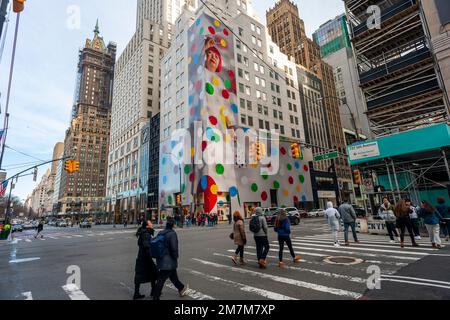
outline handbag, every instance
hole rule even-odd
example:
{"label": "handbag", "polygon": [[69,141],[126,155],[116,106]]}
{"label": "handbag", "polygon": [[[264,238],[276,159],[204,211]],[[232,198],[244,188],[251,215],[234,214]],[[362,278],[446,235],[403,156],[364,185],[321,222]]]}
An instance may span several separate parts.
{"label": "handbag", "polygon": [[232,232],[229,236],[230,239],[233,240],[234,240],[234,232]]}

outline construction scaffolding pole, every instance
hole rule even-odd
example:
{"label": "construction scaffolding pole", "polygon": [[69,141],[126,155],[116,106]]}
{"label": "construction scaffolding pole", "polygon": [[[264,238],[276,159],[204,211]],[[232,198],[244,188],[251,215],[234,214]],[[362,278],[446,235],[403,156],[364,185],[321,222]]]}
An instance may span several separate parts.
{"label": "construction scaffolding pole", "polygon": [[388,163],[386,161],[386,166],[388,178],[389,180],[390,188],[393,198],[394,202],[395,201],[395,197],[394,188],[393,186],[391,177]]}
{"label": "construction scaffolding pole", "polygon": [[393,169],[394,179],[395,179],[396,187],[399,201],[400,199],[401,201],[401,194],[399,185],[396,171],[395,166],[394,160],[392,158],[391,161],[391,165]]}

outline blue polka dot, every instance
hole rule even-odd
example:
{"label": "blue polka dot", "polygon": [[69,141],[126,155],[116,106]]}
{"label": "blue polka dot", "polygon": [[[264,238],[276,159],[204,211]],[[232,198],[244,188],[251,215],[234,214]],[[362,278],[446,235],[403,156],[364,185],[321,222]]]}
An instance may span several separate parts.
{"label": "blue polka dot", "polygon": [[194,54],[193,59],[194,64],[197,64],[195,65],[199,64],[200,59],[200,55],[198,54]]}
{"label": "blue polka dot", "polygon": [[300,164],[297,162],[295,162],[294,165],[297,170],[300,169]]}
{"label": "blue polka dot", "polygon": [[307,199],[305,195],[303,195],[302,198],[302,202],[307,202]]}
{"label": "blue polka dot", "polygon": [[238,108],[236,104],[232,104],[231,107],[231,111],[232,109],[233,113],[237,114],[238,112]]}
{"label": "blue polka dot", "polygon": [[177,142],[175,141],[171,141],[171,148],[173,149],[177,144]]}
{"label": "blue polka dot", "polygon": [[168,179],[167,176],[164,176],[163,179],[163,184],[167,184]]}
{"label": "blue polka dot", "polygon": [[189,105],[192,105],[194,98],[193,96],[189,96],[189,100],[188,101]]}
{"label": "blue polka dot", "polygon": [[236,197],[238,193],[238,189],[235,187],[231,187],[229,191],[231,197]]}
{"label": "blue polka dot", "polygon": [[219,206],[223,206],[224,204],[224,202],[223,201],[219,201],[218,204]]}
{"label": "blue polka dot", "polygon": [[166,159],[164,156],[162,159],[162,165],[164,166],[165,165],[167,160]]}
{"label": "blue polka dot", "polygon": [[278,153],[278,148],[274,146],[271,146],[271,149],[270,153],[271,151],[271,156],[276,156]]}
{"label": "blue polka dot", "polygon": [[204,191],[206,190],[207,186],[207,181],[208,183],[207,176],[203,176],[201,179],[200,184],[201,182],[201,187],[203,190]]}
{"label": "blue polka dot", "polygon": [[196,24],[196,26],[199,26],[201,22],[201,19],[197,19]]}

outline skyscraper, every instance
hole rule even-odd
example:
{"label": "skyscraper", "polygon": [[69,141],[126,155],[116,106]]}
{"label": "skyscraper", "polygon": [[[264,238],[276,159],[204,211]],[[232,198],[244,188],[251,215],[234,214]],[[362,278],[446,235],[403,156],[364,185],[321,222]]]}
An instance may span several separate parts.
{"label": "skyscraper", "polygon": [[[346,154],[346,144],[340,116],[340,105],[336,90],[333,68],[322,60],[320,52],[320,47],[312,40],[307,37],[303,20],[300,19],[298,7],[290,0],[279,0],[274,7],[267,11],[266,15],[268,31],[274,41],[280,48],[282,52],[294,58],[296,63],[304,67],[311,72],[317,75],[322,83],[322,92],[323,96],[319,98],[325,106],[327,121],[321,125],[327,126],[329,145],[329,151],[316,149],[314,154],[325,153],[335,149],[339,154],[338,158],[332,161],[331,164],[337,175],[341,192],[341,197],[348,197],[353,193],[352,189],[352,177]],[[328,160],[315,163],[315,165],[322,170],[327,167],[330,167]],[[308,142],[314,145],[320,145],[320,141],[315,136],[311,136]],[[314,119],[305,119],[306,123]]]}
{"label": "skyscraper", "polygon": [[76,90],[70,128],[66,132],[64,147],[64,155],[80,161],[80,172],[73,174],[69,174],[63,170],[61,177],[59,196],[62,212],[69,212],[86,213],[99,210],[98,202],[103,200],[105,193],[108,149],[109,145],[110,119],[116,50],[116,44],[110,43],[106,46],[101,36],[97,20],[93,39],[86,39],[85,46],[80,50],[79,57]]}

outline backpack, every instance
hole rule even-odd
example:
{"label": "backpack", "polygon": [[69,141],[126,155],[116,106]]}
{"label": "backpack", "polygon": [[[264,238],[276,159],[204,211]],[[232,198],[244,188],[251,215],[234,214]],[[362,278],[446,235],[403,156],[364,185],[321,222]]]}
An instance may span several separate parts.
{"label": "backpack", "polygon": [[250,231],[254,233],[258,233],[261,229],[261,223],[259,218],[261,217],[254,215],[251,220],[249,225]]}
{"label": "backpack", "polygon": [[165,235],[163,235],[159,234],[159,235],[152,239],[150,243],[150,249],[152,258],[160,259],[164,257],[166,253],[167,249],[165,243]]}

